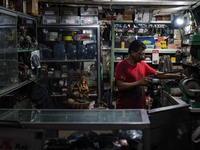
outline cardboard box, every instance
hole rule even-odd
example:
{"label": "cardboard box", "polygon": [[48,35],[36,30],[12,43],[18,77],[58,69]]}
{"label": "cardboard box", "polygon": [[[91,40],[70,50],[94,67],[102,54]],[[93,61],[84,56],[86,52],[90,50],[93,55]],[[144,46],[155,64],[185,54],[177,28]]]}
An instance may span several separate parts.
{"label": "cardboard box", "polygon": [[74,7],[68,7],[62,6],[60,9],[60,15],[63,16],[78,16],[78,8]]}
{"label": "cardboard box", "polygon": [[80,24],[80,16],[63,16],[61,19],[61,24],[70,24],[75,25],[73,24],[78,25]]}
{"label": "cardboard box", "polygon": [[182,46],[182,41],[180,40],[174,40],[174,44],[176,45],[177,49],[181,48]]}
{"label": "cardboard box", "polygon": [[163,37],[158,37],[158,38],[155,42],[155,48],[160,49],[167,49],[168,47],[168,40]]}
{"label": "cardboard box", "polygon": [[174,39],[180,40],[181,38],[181,34],[179,30],[178,29],[174,29]]}
{"label": "cardboard box", "polygon": [[45,24],[59,24],[60,22],[60,17],[56,16],[42,16],[42,23]]}
{"label": "cardboard box", "polygon": [[149,22],[150,20],[150,11],[148,10],[136,10],[135,17],[135,22]]}
{"label": "cardboard box", "polygon": [[94,7],[95,8],[90,7],[92,8],[88,7],[82,7],[81,6],[80,11],[81,16],[98,16],[98,8]]}
{"label": "cardboard box", "polygon": [[59,10],[59,8],[57,7],[45,7],[47,8],[43,8],[42,11],[42,15],[49,16],[59,16],[60,15]]}
{"label": "cardboard box", "polygon": [[155,41],[153,37],[138,37],[139,38],[137,39],[145,44],[147,48],[154,48]]}
{"label": "cardboard box", "polygon": [[171,16],[169,15],[163,15],[162,18],[163,21],[171,21]]}
{"label": "cardboard box", "polygon": [[98,17],[80,17],[81,25],[87,25],[94,24],[98,24]]}
{"label": "cardboard box", "polygon": [[159,16],[155,16],[156,21],[171,21],[171,16],[169,15],[157,15]]}
{"label": "cardboard box", "polygon": [[133,12],[131,11],[124,11],[123,18],[125,20],[132,20],[133,19],[132,16]]}
{"label": "cardboard box", "polygon": [[37,15],[39,14],[38,7],[38,0],[30,0],[32,1],[27,1],[27,12],[28,14]]}

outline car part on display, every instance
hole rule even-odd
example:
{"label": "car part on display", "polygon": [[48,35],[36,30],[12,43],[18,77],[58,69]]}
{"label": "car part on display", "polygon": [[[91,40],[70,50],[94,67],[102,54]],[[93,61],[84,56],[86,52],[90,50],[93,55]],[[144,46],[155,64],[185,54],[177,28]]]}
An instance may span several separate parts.
{"label": "car part on display", "polygon": [[196,130],[193,132],[192,137],[192,141],[196,143],[199,143],[200,141],[200,125],[197,129],[196,127]]}
{"label": "car part on display", "polygon": [[199,88],[200,90],[200,85],[199,81],[193,78],[186,78],[180,81],[180,88],[186,95],[187,96],[191,98],[195,98],[198,94],[197,95]]}
{"label": "car part on display", "polygon": [[153,108],[157,108],[161,106],[161,100],[163,97],[162,98],[163,93],[162,95],[163,90],[162,85],[160,80],[155,78],[151,78],[149,81],[148,85],[147,86],[147,90],[146,95],[149,95],[150,97],[150,102],[148,107]]}

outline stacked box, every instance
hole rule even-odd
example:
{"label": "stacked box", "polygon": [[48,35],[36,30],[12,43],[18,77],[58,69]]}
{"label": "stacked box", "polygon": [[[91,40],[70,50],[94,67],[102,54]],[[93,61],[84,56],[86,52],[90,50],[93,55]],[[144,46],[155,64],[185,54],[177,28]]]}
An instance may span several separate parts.
{"label": "stacked box", "polygon": [[85,25],[98,24],[98,17],[81,17],[81,25]]}
{"label": "stacked box", "polygon": [[75,25],[79,25],[80,23],[80,17],[78,16],[62,16],[61,19],[61,24]]}
{"label": "stacked box", "polygon": [[47,7],[49,8],[44,8],[42,11],[42,23],[45,24],[58,24],[60,23],[59,8],[55,7]]}
{"label": "stacked box", "polygon": [[42,16],[42,23],[45,24],[59,24],[60,22],[60,17],[58,16]]}
{"label": "stacked box", "polygon": [[38,0],[30,0],[32,1],[27,1],[27,6],[26,4],[27,9],[27,13],[29,14],[38,15],[39,14],[38,7]]}
{"label": "stacked box", "polygon": [[133,18],[132,19],[133,14],[132,16],[133,12],[134,11],[124,11],[123,18],[123,20],[132,20]]}
{"label": "stacked box", "polygon": [[153,49],[154,47],[155,42],[153,37],[138,37],[138,40],[142,42],[146,45],[146,49],[147,48]]}
{"label": "stacked box", "polygon": [[57,7],[46,7],[48,8],[43,8],[42,13],[42,15],[47,16],[59,16],[59,8]]}
{"label": "stacked box", "polygon": [[135,22],[149,22],[150,20],[150,11],[148,10],[136,10],[135,15]]}
{"label": "stacked box", "polygon": [[91,7],[82,7],[81,6],[80,11],[81,16],[98,16],[98,8],[94,7],[95,8]]}
{"label": "stacked box", "polygon": [[79,25],[80,23],[80,17],[78,15],[78,8],[76,7],[69,7],[65,6],[67,7],[62,6],[60,10],[61,22],[61,24],[75,25]]}
{"label": "stacked box", "polygon": [[63,7],[65,6],[61,7],[60,14],[62,16],[78,16],[78,8],[76,7]]}

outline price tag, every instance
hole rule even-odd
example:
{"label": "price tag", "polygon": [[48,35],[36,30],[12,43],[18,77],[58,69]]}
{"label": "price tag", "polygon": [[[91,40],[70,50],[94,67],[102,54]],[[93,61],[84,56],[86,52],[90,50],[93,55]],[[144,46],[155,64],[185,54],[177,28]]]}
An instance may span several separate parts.
{"label": "price tag", "polygon": [[152,64],[159,64],[159,50],[152,50]]}

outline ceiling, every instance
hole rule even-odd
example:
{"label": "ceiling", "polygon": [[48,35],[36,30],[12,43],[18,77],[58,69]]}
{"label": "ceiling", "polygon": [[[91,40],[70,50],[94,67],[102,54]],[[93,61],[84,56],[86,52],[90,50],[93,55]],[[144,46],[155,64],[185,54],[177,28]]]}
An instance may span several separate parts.
{"label": "ceiling", "polygon": [[198,2],[200,0],[39,0],[39,2],[53,3],[62,4],[84,5],[97,5],[103,8],[112,9],[117,9],[136,8],[146,8],[159,11],[159,13],[179,13],[187,9]]}
{"label": "ceiling", "polygon": [[41,2],[47,2],[52,3],[50,2],[57,3],[65,3],[78,4],[82,4],[99,5],[111,5],[109,4],[116,5],[130,5],[134,6],[138,5],[143,6],[176,6],[188,6],[193,4],[197,2],[199,0],[38,0]]}

